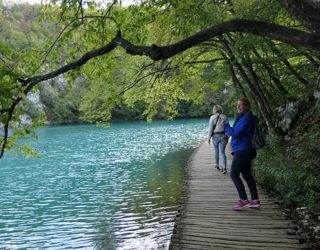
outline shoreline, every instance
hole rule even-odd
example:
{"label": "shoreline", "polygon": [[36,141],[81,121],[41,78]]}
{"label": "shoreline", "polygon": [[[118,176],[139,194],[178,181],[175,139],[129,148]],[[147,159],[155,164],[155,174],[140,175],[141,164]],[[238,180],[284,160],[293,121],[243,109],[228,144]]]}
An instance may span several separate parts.
{"label": "shoreline", "polygon": [[188,192],[190,187],[188,177],[191,166],[192,168],[192,163],[194,160],[195,156],[198,152],[203,144],[207,142],[205,140],[199,144],[192,152],[188,159],[187,163],[185,167],[183,176],[181,192],[176,216],[175,215],[173,230],[170,239],[169,244],[169,248],[167,249],[172,249],[172,245],[174,240],[175,240],[176,236],[180,234],[180,230],[176,229],[181,225],[181,217],[184,213],[184,212],[186,205],[185,201],[186,201]]}

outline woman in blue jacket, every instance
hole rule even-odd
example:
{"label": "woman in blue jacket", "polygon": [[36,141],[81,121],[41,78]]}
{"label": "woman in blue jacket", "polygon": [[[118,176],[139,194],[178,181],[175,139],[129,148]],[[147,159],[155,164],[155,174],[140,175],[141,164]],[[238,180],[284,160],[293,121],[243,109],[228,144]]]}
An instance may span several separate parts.
{"label": "woman in blue jacket", "polygon": [[[252,175],[251,170],[251,164],[256,155],[256,151],[252,145],[252,139],[254,132],[255,121],[257,120],[257,117],[251,113],[250,108],[250,102],[244,98],[238,99],[237,108],[238,115],[232,128],[228,122],[224,127],[227,134],[232,137],[231,141],[231,145],[233,157],[231,168],[231,177],[238,192],[240,200],[233,206],[233,209],[238,210],[242,209],[243,207],[247,207],[256,208],[260,207],[260,203],[256,186],[256,183]],[[240,173],[241,173],[247,184],[249,188],[251,196],[251,200],[249,201],[246,193],[244,185],[240,177]]]}

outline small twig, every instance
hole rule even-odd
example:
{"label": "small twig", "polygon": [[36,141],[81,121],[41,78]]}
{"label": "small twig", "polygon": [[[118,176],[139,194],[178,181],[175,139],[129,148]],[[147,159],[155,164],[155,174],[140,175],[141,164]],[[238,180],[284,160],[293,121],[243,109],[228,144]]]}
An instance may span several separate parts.
{"label": "small twig", "polygon": [[197,61],[193,61],[185,62],[184,64],[188,65],[189,64],[199,64],[206,63],[210,63],[218,61],[225,60],[224,58],[215,58],[217,59],[207,60]]}
{"label": "small twig", "polygon": [[[119,25],[116,20],[112,17],[102,16],[88,15],[90,16],[82,16],[81,18],[77,18],[73,20],[64,27],[60,32],[54,41],[46,52],[44,58],[39,66],[33,71],[32,75],[40,69],[47,59],[47,58],[57,43],[65,32],[72,24],[80,19],[82,20],[81,24],[83,24],[83,20],[86,19],[92,19],[96,18],[109,19],[113,21],[116,25],[119,31]],[[24,82],[21,86],[25,86]]]}

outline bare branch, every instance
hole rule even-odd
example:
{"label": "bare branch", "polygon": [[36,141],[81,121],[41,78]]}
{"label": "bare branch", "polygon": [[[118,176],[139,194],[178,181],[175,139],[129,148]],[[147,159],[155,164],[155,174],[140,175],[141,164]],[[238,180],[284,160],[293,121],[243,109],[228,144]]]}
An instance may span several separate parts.
{"label": "bare branch", "polygon": [[[80,19],[82,20],[82,23],[80,24],[83,24],[83,20],[88,19],[96,19],[94,18],[108,19],[112,20],[116,25],[118,30],[121,30],[119,29],[119,25],[117,22],[113,17],[109,17],[105,15],[101,16],[92,15],[88,15],[86,16],[82,16],[81,18],[77,18],[68,23],[65,27],[61,30],[56,38],[49,48],[45,53],[44,59],[43,59],[41,63],[33,72],[33,73],[37,72],[40,68],[45,62],[47,58],[57,43],[60,39],[63,34],[72,24]],[[24,84],[21,85],[24,86]]]}
{"label": "bare branch", "polygon": [[197,64],[206,63],[210,63],[218,61],[225,60],[225,58],[215,58],[217,59],[207,60],[197,61],[193,61],[185,62],[186,66],[188,64]]}
{"label": "bare branch", "polygon": [[160,73],[164,73],[165,71],[169,71],[179,68],[177,67],[168,67],[168,65],[165,66],[165,68],[159,68],[155,70],[153,70],[149,73],[145,75],[140,76],[146,69],[155,64],[155,62],[145,65],[139,69],[139,73],[137,74],[135,78],[126,88],[122,90],[119,94],[120,95],[124,94],[125,92],[131,89],[144,79],[149,77],[152,76],[159,76]]}

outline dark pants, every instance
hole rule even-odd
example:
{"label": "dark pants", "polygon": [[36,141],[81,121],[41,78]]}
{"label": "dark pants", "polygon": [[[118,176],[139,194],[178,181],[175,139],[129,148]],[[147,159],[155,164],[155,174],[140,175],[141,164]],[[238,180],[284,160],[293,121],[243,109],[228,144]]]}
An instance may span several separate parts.
{"label": "dark pants", "polygon": [[231,177],[238,192],[239,196],[241,200],[248,200],[244,185],[240,177],[240,173],[241,173],[247,184],[249,188],[251,195],[251,199],[253,200],[258,199],[258,195],[255,181],[251,173],[251,163],[255,157],[256,155],[256,151],[254,150],[247,150],[243,151],[235,152],[234,155],[231,167]]}

